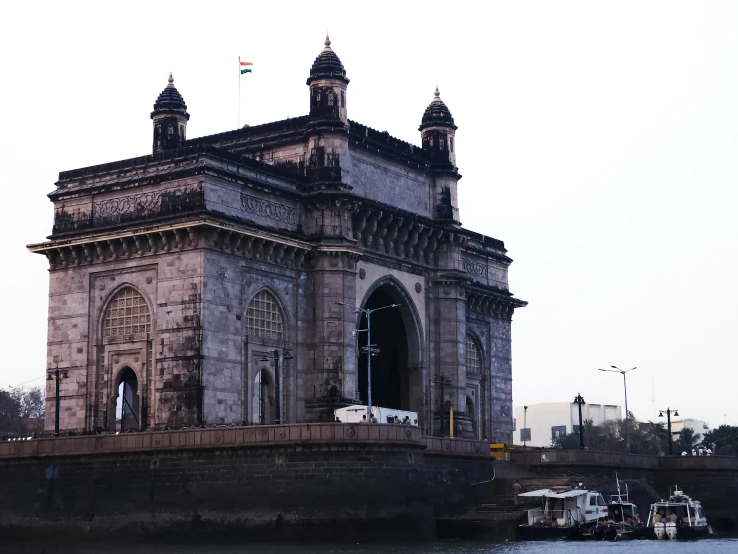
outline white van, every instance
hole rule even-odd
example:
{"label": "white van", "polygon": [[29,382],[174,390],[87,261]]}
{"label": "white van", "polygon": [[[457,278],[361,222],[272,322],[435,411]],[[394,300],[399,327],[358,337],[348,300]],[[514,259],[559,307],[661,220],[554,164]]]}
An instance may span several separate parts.
{"label": "white van", "polygon": [[[418,412],[406,411],[375,406],[372,406],[372,413],[377,419],[379,423],[389,423],[390,417],[393,423],[396,415],[401,423],[407,415],[411,423],[418,419]],[[367,414],[367,405],[354,405],[334,410],[334,417],[338,418],[341,422],[348,423],[359,423],[363,421],[363,416]]]}

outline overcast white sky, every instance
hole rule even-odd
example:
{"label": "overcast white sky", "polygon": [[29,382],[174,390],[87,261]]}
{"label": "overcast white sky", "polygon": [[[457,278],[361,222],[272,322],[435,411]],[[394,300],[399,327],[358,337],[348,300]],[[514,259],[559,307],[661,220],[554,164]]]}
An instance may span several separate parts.
{"label": "overcast white sky", "polygon": [[51,231],[52,209],[47,197],[60,171],[147,154],[151,147],[151,108],[171,69],[190,111],[189,138],[235,129],[237,114],[237,57],[254,62],[254,73],[243,78],[242,122],[256,124],[308,113],[308,68],[321,50],[326,28],[351,80],[348,91],[349,118],[419,145],[418,124],[437,84],[457,123],[457,161],[463,177],[459,190],[461,219],[467,228],[504,240],[514,262],[510,274],[511,291],[531,304],[513,316],[514,404],[572,400],[580,392],[588,402],[622,403],[622,379],[596,371],[599,366],[639,367],[628,377],[630,409],[641,419],[654,419],[653,408],[678,408],[682,416],[706,419],[712,425],[738,422],[737,384],[738,282],[738,2],[336,2],[15,2],[4,7],[0,25],[2,69],[0,143],[3,176],[2,209],[3,264],[0,285],[5,297],[0,337],[4,357],[0,386],[15,385],[44,375],[46,357],[47,262],[25,250],[25,244],[42,241]]}

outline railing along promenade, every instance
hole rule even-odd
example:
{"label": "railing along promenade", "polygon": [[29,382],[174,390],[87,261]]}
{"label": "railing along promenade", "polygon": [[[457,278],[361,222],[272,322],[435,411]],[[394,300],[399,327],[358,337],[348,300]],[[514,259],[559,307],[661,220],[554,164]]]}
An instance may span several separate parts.
{"label": "railing along promenade", "polygon": [[489,458],[489,442],[476,440],[423,436],[420,428],[412,426],[395,424],[381,424],[321,423],[233,427],[195,428],[176,430],[160,430],[118,434],[107,433],[91,435],[4,441],[0,442],[0,459],[138,452],[148,452],[232,448],[316,447],[321,448],[350,447],[404,448],[432,455],[446,455],[479,458]]}
{"label": "railing along promenade", "polygon": [[512,452],[511,457],[512,462],[531,468],[558,467],[601,467],[627,469],[662,470],[678,471],[685,470],[738,470],[738,458],[731,456],[658,456],[585,450],[574,450],[545,449],[541,450],[516,450]]}

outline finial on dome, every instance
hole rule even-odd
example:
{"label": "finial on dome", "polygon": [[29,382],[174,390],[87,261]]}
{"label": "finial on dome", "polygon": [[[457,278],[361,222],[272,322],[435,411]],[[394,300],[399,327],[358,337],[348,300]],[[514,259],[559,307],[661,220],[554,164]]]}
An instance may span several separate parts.
{"label": "finial on dome", "polygon": [[434,94],[434,98],[440,100],[440,94],[437,84],[435,90]]}
{"label": "finial on dome", "polygon": [[327,32],[326,37],[324,44],[325,46],[324,51],[331,51],[330,44],[331,46],[331,41],[330,41],[328,33]]}
{"label": "finial on dome", "polygon": [[173,77],[171,71],[170,72],[168,79],[168,86],[172,86],[173,88]]}

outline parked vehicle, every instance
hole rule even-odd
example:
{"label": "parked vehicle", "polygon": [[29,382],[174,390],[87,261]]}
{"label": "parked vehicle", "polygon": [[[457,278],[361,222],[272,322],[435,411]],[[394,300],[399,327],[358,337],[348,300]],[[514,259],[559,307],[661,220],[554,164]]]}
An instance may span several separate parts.
{"label": "parked vehicle", "polygon": [[[372,406],[372,413],[377,419],[379,423],[390,423],[394,420],[394,416],[397,416],[401,422],[407,415],[412,423],[418,419],[418,412],[405,411],[389,408],[385,408],[376,406]],[[363,416],[367,414],[367,405],[352,405],[346,407],[334,410],[334,417],[337,417],[341,422],[348,423],[359,423],[363,421]],[[388,420],[392,417],[392,421]]]}

